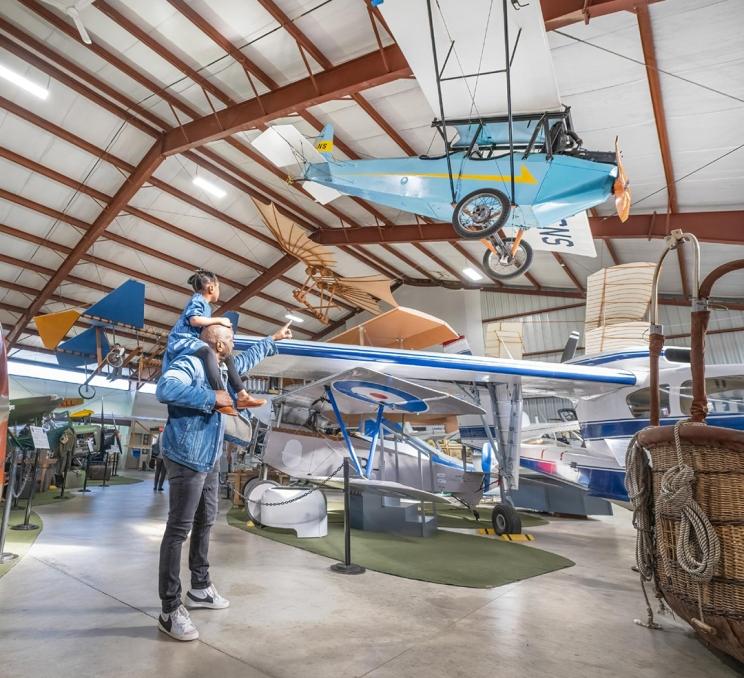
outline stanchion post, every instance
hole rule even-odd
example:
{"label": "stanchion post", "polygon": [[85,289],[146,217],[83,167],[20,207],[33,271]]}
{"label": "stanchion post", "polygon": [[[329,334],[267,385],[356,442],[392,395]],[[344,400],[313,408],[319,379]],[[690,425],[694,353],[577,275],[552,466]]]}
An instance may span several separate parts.
{"label": "stanchion post", "polygon": [[87,487],[88,480],[90,461],[91,453],[90,448],[86,457],[86,465],[84,482],[83,487],[77,492],[82,493],[92,492]]}
{"label": "stanchion post", "polygon": [[66,487],[66,482],[67,474],[71,465],[72,455],[72,450],[69,455],[70,461],[64,464],[61,464],[61,471],[62,479],[60,495],[56,496],[55,499],[64,499],[64,495]]}
{"label": "stanchion post", "polygon": [[14,445],[11,452],[12,456],[10,472],[6,489],[4,509],[2,520],[0,523],[0,564],[15,560],[19,555],[4,551],[5,542],[11,507],[15,485],[15,478],[17,466],[17,449]]}
{"label": "stanchion post", "polygon": [[35,496],[36,477],[38,468],[39,458],[39,450],[37,449],[35,453],[31,476],[30,480],[31,484],[28,497],[26,503],[24,519],[23,523],[12,527],[11,529],[21,531],[26,531],[39,529],[39,525],[31,524],[30,521],[31,510],[34,494]]}
{"label": "stanchion post", "polygon": [[351,562],[350,502],[350,486],[349,482],[350,472],[348,455],[343,462],[344,492],[344,562],[331,565],[330,568],[333,572],[344,574],[360,574],[365,572],[365,568]]}
{"label": "stanchion post", "polygon": [[107,485],[106,480],[106,476],[108,468],[108,452],[104,452],[104,463],[103,476],[102,487],[106,487]]}

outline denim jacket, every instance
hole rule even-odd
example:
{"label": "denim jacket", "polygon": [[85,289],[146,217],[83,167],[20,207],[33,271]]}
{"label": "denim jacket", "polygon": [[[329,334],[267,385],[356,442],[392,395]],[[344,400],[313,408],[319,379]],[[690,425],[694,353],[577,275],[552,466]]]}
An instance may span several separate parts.
{"label": "denim jacket", "polygon": [[[157,399],[168,406],[168,418],[160,441],[161,453],[170,459],[196,471],[203,472],[211,470],[221,451],[224,435],[224,424],[221,413],[214,411],[215,393],[208,385],[203,364],[197,356],[181,355],[172,361],[158,381],[156,392]],[[244,374],[266,357],[273,355],[277,352],[274,340],[267,337],[249,348],[234,355],[235,363],[239,374]]]}

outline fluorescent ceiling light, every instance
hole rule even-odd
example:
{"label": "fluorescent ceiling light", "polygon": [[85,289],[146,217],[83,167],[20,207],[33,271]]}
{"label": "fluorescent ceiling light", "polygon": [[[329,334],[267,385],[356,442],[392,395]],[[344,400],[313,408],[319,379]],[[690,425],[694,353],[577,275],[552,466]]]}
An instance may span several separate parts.
{"label": "fluorescent ceiling light", "polygon": [[471,267],[465,267],[462,271],[465,275],[473,281],[480,281],[483,277],[478,271]]}
{"label": "fluorescent ceiling light", "polygon": [[290,313],[286,313],[288,314],[285,314],[285,318],[291,321],[298,323],[303,323],[304,319],[296,315]]}
{"label": "fluorescent ceiling light", "polygon": [[41,99],[47,99],[49,93],[47,89],[41,86],[0,64],[0,76]]}
{"label": "fluorescent ceiling light", "polygon": [[193,184],[210,194],[219,199],[224,198],[227,194],[227,192],[218,186],[208,181],[197,175],[193,180]]}

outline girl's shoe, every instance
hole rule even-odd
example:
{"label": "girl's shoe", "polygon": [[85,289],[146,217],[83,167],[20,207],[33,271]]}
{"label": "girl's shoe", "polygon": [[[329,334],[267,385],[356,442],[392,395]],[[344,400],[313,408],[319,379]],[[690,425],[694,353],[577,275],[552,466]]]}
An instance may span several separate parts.
{"label": "girl's shoe", "polygon": [[266,399],[261,399],[255,398],[249,394],[245,396],[239,396],[237,399],[237,409],[256,408],[261,406],[266,403]]}

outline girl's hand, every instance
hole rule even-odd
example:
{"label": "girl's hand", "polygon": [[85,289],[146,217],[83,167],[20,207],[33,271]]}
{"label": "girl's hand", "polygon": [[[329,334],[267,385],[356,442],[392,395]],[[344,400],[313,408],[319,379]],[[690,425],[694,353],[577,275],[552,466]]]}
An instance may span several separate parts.
{"label": "girl's hand", "polygon": [[227,327],[232,329],[232,324],[229,318],[225,317],[220,317],[218,320],[218,324],[223,325],[221,326]]}

